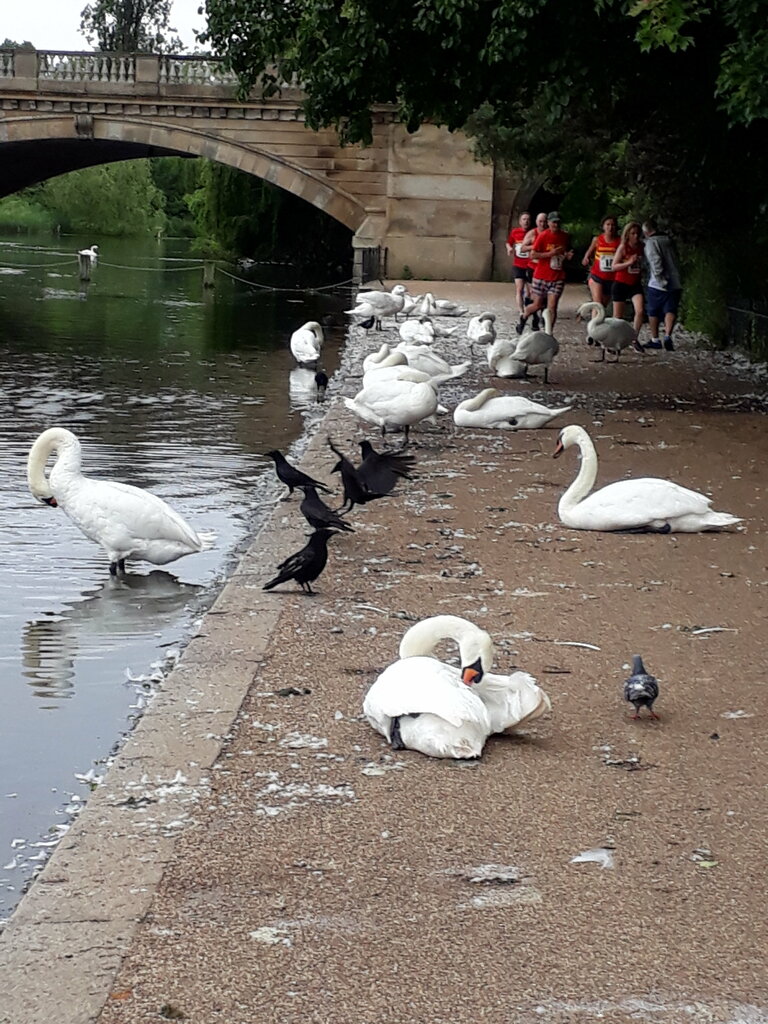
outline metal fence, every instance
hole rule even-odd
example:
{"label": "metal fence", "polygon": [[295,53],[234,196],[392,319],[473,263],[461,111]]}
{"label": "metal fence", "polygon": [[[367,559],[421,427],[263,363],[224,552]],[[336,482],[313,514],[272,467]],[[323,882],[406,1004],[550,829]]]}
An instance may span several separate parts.
{"label": "metal fence", "polygon": [[728,315],[728,337],[731,344],[742,348],[756,356],[764,358],[768,355],[768,300],[756,300],[736,299],[727,307]]}

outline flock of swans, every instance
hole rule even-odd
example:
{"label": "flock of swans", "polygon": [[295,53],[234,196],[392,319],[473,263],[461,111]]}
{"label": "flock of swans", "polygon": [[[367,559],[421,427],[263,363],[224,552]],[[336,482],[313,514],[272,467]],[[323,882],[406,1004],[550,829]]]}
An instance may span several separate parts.
{"label": "flock of swans", "polygon": [[[396,749],[407,747],[433,757],[478,758],[488,737],[517,727],[549,711],[550,700],[528,673],[517,671],[507,676],[492,673],[493,647],[489,634],[463,618],[442,615],[421,620],[403,635],[398,659],[380,674],[366,695],[363,708],[367,720]],[[94,479],[83,475],[81,443],[70,430],[53,426],[36,438],[26,463],[29,489],[35,498],[66,513],[82,532],[105,550],[112,575],[125,572],[128,558],[163,565],[204,548],[198,533],[164,501],[146,490],[110,480]],[[401,284],[388,292],[361,292],[353,312],[367,331],[384,317],[401,314],[410,300],[413,317],[398,325],[400,340],[395,347],[385,344],[365,358],[362,390],[344,402],[359,418],[382,429],[403,429],[407,445],[410,427],[448,412],[437,399],[440,385],[464,376],[473,361],[451,364],[436,348],[434,342],[459,330],[436,325],[432,316],[464,317],[466,309],[431,295],[411,300]],[[732,514],[713,510],[708,496],[662,478],[627,478],[593,491],[598,469],[596,450],[585,428],[572,424],[560,429],[553,457],[575,445],[582,459],[577,475],[558,501],[558,516],[565,526],[582,530],[669,533],[727,529],[743,521]],[[285,560],[264,590],[292,578],[306,591],[325,566],[328,539],[346,525],[337,514],[390,492],[412,467],[413,457],[393,452],[377,453],[363,441],[363,463],[356,469],[328,439],[344,483],[345,506],[327,515],[316,489],[329,489],[288,464],[277,451],[269,453],[290,493],[298,485],[312,501],[307,520],[316,528],[305,548]],[[529,366],[544,366],[544,381],[559,347],[546,316],[544,330],[530,331],[511,342],[499,341],[494,314],[486,312],[468,320],[468,346],[485,345],[488,366],[495,376],[526,376]],[[571,411],[570,405],[553,408],[488,387],[457,404],[452,417],[457,428],[538,429]],[[318,387],[328,382],[319,366],[324,338],[321,324],[311,320],[293,333],[289,346],[298,366],[317,369]],[[616,355],[634,342],[620,321],[611,322],[594,303],[585,303],[578,313],[591,315],[588,333],[601,348]],[[626,691],[638,710],[641,696],[649,710],[657,693],[639,659]],[[434,655],[439,643],[450,638],[459,646],[460,669],[443,662]],[[45,468],[52,454],[57,458],[48,476]]]}

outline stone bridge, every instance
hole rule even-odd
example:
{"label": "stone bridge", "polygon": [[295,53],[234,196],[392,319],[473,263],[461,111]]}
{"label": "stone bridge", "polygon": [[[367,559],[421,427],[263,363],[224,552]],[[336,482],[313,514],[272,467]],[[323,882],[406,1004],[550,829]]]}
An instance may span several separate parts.
{"label": "stone bridge", "polygon": [[507,274],[504,243],[510,210],[524,207],[535,190],[510,183],[489,167],[474,160],[467,137],[429,125],[410,135],[386,106],[376,110],[372,145],[342,147],[334,130],[313,131],[305,127],[300,110],[301,90],[286,87],[278,97],[237,99],[235,79],[215,59],[181,56],[58,52],[0,49],[0,196],[71,170],[113,161],[154,156],[182,155],[202,157],[240,169],[299,196],[351,229],[357,275],[361,274],[365,250],[386,250],[388,275],[451,280],[483,280]]}

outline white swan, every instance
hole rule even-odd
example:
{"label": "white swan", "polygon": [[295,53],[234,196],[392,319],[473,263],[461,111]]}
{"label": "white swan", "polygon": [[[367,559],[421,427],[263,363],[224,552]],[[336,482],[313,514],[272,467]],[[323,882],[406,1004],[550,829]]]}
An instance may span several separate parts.
{"label": "white swan", "polygon": [[[188,554],[201,551],[203,546],[197,534],[165,501],[143,489],[112,481],[87,478],[81,472],[81,446],[77,437],[67,429],[55,427],[42,432],[33,445],[28,456],[27,472],[29,488],[33,496],[47,504],[60,507],[88,538],[101,545],[109,556],[111,573],[124,572],[126,558],[141,559],[161,566]],[[55,452],[58,457],[47,479],[44,470],[49,456]]]}
{"label": "white swan", "polygon": [[290,349],[299,366],[316,363],[320,356],[324,341],[324,335],[321,325],[315,321],[309,321],[292,333],[290,340]]}
{"label": "white swan", "polygon": [[461,377],[471,366],[471,361],[452,365],[430,347],[426,345],[413,345],[406,342],[399,342],[394,351],[404,353],[410,367],[432,375],[447,375],[451,378]]}
{"label": "white swan", "polygon": [[99,246],[94,244],[89,248],[78,251],[78,255],[88,257],[93,264],[97,263]]}
{"label": "white swan", "polygon": [[545,329],[524,333],[519,339],[516,347],[511,356],[514,360],[524,363],[526,367],[536,365],[544,365],[544,383],[548,383],[548,374],[549,366],[559,351],[559,343],[552,333],[552,315],[550,309],[545,309],[543,315]]}
{"label": "white swan", "polygon": [[406,287],[402,285],[395,285],[389,292],[383,291],[377,291],[359,292],[356,297],[355,309],[344,311],[348,314],[364,318],[374,317],[377,329],[381,329],[381,316],[395,316],[402,311],[405,304]]}
{"label": "white swan", "polygon": [[421,316],[416,320],[407,320],[399,326],[398,334],[403,342],[414,344],[430,344],[434,341],[436,334],[434,325],[431,319],[427,316]]}
{"label": "white swan", "polygon": [[394,365],[404,361],[407,365],[407,358],[402,354],[396,360],[388,361],[394,351],[388,343],[383,343],[376,352],[368,354],[363,360],[362,367],[364,372],[381,365]]}
{"label": "white swan", "polygon": [[438,409],[437,392],[431,384],[409,376],[409,370],[404,370],[400,379],[375,381],[365,387],[353,398],[344,398],[345,405],[363,420],[380,427],[383,436],[387,429],[404,429],[406,445],[408,443],[410,427],[425,420],[435,424],[434,416]]}
{"label": "white swan", "polygon": [[474,397],[462,401],[454,410],[454,422],[459,426],[494,428],[512,430],[541,428],[555,417],[570,411],[571,406],[552,409],[521,396],[507,395],[494,388],[487,388]]}
{"label": "white swan", "polygon": [[471,342],[490,343],[496,339],[497,333],[495,325],[496,315],[490,312],[484,312],[471,318],[467,325],[467,337]]}
{"label": "white swan", "polygon": [[[582,304],[577,311],[577,316],[582,319],[590,315],[587,327],[588,337],[595,343],[601,346],[601,357],[600,361],[604,361],[606,350],[615,353],[617,363],[622,350],[637,343],[637,337],[634,327],[628,322],[622,319],[611,317],[606,317],[604,308],[601,303],[589,301]],[[642,348],[636,345],[642,353]]]}
{"label": "white swan", "polygon": [[[377,381],[405,379],[415,383],[429,382],[436,388],[441,384],[452,378],[452,374],[432,374],[416,370],[409,366],[402,353],[393,353],[383,364],[373,367],[365,372],[363,376],[363,388],[367,387]],[[402,363],[388,362],[395,355],[402,356]]]}
{"label": "white swan", "polygon": [[517,346],[518,340],[497,338],[489,343],[486,352],[487,361],[493,375],[504,378],[519,378],[527,375],[527,363],[514,359],[513,355]]}
{"label": "white swan", "polygon": [[426,292],[421,302],[420,312],[425,315],[434,316],[462,316],[469,312],[467,308],[454,301],[442,299],[436,299],[432,293]]}
{"label": "white swan", "polygon": [[578,529],[602,531],[671,532],[697,532],[722,529],[740,523],[741,519],[730,514],[712,511],[710,499],[703,494],[688,489],[668,480],[659,478],[640,478],[619,480],[591,493],[597,474],[598,463],[595,448],[586,430],[576,425],[569,425],[561,431],[554,454],[556,458],[567,448],[575,444],[581,452],[581,465],[578,475],[560,499],[558,506],[559,517],[566,526]]}
{"label": "white swan", "polygon": [[[399,648],[400,660],[387,668],[376,680],[365,697],[363,710],[371,726],[387,738],[394,747],[404,746],[435,757],[479,757],[488,734],[506,732],[546,712],[551,707],[549,699],[529,674],[520,671],[507,676],[490,673],[494,652],[490,635],[465,619],[450,614],[426,618],[412,626],[403,637]],[[458,643],[461,667],[457,669],[436,659],[434,651],[442,639],[451,639]]]}

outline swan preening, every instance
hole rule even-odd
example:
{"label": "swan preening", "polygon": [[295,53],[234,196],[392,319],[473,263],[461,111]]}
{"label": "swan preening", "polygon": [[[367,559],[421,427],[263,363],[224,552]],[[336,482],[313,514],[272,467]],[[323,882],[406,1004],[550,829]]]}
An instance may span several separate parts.
{"label": "swan preening", "polygon": [[79,256],[88,257],[92,263],[96,263],[98,260],[98,253],[99,247],[96,243],[89,248],[77,251]]}
{"label": "swan preening", "polygon": [[491,343],[496,339],[497,333],[495,323],[496,315],[490,312],[483,312],[469,320],[467,327],[467,336],[471,343]]}
{"label": "swan preening", "polygon": [[[113,481],[88,478],[81,473],[81,445],[75,434],[65,428],[55,427],[43,432],[34,443],[28,456],[27,471],[29,488],[33,496],[47,504],[60,507],[87,537],[101,545],[109,557],[111,573],[124,572],[126,559],[138,559],[162,566],[187,554],[202,551],[203,544],[195,531],[165,501],[143,489]],[[45,476],[46,463],[53,452],[58,456],[49,476]]]}
{"label": "swan preening", "polygon": [[602,531],[671,532],[698,532],[723,529],[737,524],[743,520],[730,514],[711,510],[711,498],[662,478],[636,478],[617,481],[591,493],[597,474],[598,463],[595,448],[586,430],[576,425],[568,425],[561,431],[554,455],[558,457],[568,447],[576,444],[581,454],[581,465],[578,475],[560,499],[558,506],[559,517],[566,526],[578,529]]}
{"label": "swan preening", "polygon": [[601,303],[590,301],[582,304],[577,311],[577,317],[582,318],[590,317],[587,324],[587,333],[592,342],[601,347],[601,357],[600,361],[604,361],[606,350],[615,353],[617,363],[622,350],[632,345],[643,354],[643,350],[637,341],[637,337],[634,327],[628,322],[622,319],[611,317],[606,318],[605,309]]}
{"label": "swan preening", "polygon": [[438,299],[431,293],[427,292],[423,297],[420,308],[420,312],[425,315],[432,316],[449,316],[456,317],[465,315],[468,311],[467,307],[463,307],[458,303],[450,300]]}
{"label": "swan preening", "polygon": [[[422,619],[406,632],[400,644],[399,659],[381,673],[366,694],[362,709],[371,726],[384,736],[394,749],[408,748],[438,758],[479,758],[488,735],[510,731],[548,711],[551,706],[549,699],[528,673],[518,671],[506,676],[491,673],[494,651],[491,639],[487,632],[465,619],[449,614]],[[444,638],[452,640],[458,645],[461,665],[459,669],[439,661],[433,652]]]}
{"label": "swan preening", "polygon": [[290,340],[290,349],[299,366],[305,367],[315,365],[319,359],[324,342],[324,335],[321,325],[314,320],[306,323],[292,333]]}
{"label": "swan preening", "polygon": [[511,430],[540,428],[556,417],[570,411],[573,406],[568,406],[552,409],[521,396],[506,395],[494,388],[487,388],[474,397],[465,400],[458,405],[454,411],[454,422],[459,426],[505,429]]}

